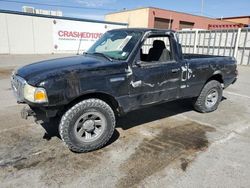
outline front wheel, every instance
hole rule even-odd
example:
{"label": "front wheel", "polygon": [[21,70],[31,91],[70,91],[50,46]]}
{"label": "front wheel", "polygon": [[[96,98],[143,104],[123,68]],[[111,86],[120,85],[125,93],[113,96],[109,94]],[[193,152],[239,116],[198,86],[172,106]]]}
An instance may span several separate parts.
{"label": "front wheel", "polygon": [[87,99],[77,104],[71,108],[62,116],[59,128],[60,135],[65,144],[73,151],[78,152],[86,152],[98,149],[104,146],[108,142],[112,135],[114,131],[115,125],[115,117],[114,113],[112,109],[108,104],[103,101],[99,99]]}
{"label": "front wheel", "polygon": [[223,90],[221,85],[220,82],[219,82],[215,80],[211,80],[204,86],[199,96],[196,100],[194,104],[194,108],[198,111],[204,113],[206,113],[214,111],[217,109],[222,97]]}

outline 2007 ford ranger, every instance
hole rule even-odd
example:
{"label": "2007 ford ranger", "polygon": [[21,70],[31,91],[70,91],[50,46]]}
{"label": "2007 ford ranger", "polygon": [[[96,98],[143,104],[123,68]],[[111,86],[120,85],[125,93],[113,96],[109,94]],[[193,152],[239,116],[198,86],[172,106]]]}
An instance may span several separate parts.
{"label": "2007 ford ranger", "polygon": [[183,54],[175,32],[168,30],[144,29],[119,29],[106,32],[84,55],[44,61],[25,66],[14,72],[11,78],[12,87],[19,103],[26,103],[29,107],[22,110],[22,117],[32,116],[45,118],[60,117],[59,133],[62,139],[72,151],[85,152],[100,148],[106,144],[114,132],[116,117],[125,113],[153,104],[191,97],[194,101],[194,107],[197,111],[205,113],[216,110],[222,98],[223,89],[236,81],[238,72],[235,58],[229,57],[205,55]]}

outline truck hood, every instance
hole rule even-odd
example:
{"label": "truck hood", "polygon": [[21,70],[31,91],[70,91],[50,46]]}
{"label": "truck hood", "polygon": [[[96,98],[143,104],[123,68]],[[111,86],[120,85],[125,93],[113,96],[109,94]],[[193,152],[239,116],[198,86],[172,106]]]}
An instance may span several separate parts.
{"label": "truck hood", "polygon": [[80,72],[93,69],[96,70],[97,67],[98,69],[107,67],[106,68],[114,66],[116,64],[120,64],[115,62],[110,62],[110,61],[98,56],[88,55],[81,55],[79,56],[75,56],[55,59],[43,61],[27,65],[17,70],[16,74],[21,77],[25,79],[29,84],[35,85],[42,81],[46,80],[52,78],[50,77],[62,76],[73,71],[76,72]]}

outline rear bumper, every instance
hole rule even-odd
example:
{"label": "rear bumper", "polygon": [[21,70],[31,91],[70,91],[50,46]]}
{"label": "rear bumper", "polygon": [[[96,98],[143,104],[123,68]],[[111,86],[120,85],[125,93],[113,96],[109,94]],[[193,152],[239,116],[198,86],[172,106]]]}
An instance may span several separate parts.
{"label": "rear bumper", "polygon": [[237,77],[233,80],[232,84],[233,84],[237,81]]}
{"label": "rear bumper", "polygon": [[237,77],[233,78],[225,79],[224,82],[224,89],[225,89],[232,84],[233,84],[237,81]]}

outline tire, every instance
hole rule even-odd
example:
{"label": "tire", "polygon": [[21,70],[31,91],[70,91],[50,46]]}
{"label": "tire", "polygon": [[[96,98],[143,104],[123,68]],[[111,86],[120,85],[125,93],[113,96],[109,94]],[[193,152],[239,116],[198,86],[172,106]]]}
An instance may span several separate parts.
{"label": "tire", "polygon": [[113,134],[115,127],[115,117],[114,113],[112,109],[108,104],[103,101],[99,99],[88,99],[82,101],[75,105],[71,108],[62,116],[59,127],[59,132],[61,137],[63,141],[71,151],[77,152],[81,153],[95,150],[100,148],[104,146],[109,140]]}
{"label": "tire", "polygon": [[[215,80],[211,80],[204,86],[199,96],[195,101],[194,104],[194,108],[198,111],[204,113],[206,113],[214,111],[217,109],[220,102],[222,98],[223,89],[222,88],[221,83]],[[210,106],[209,104],[210,102]]]}

